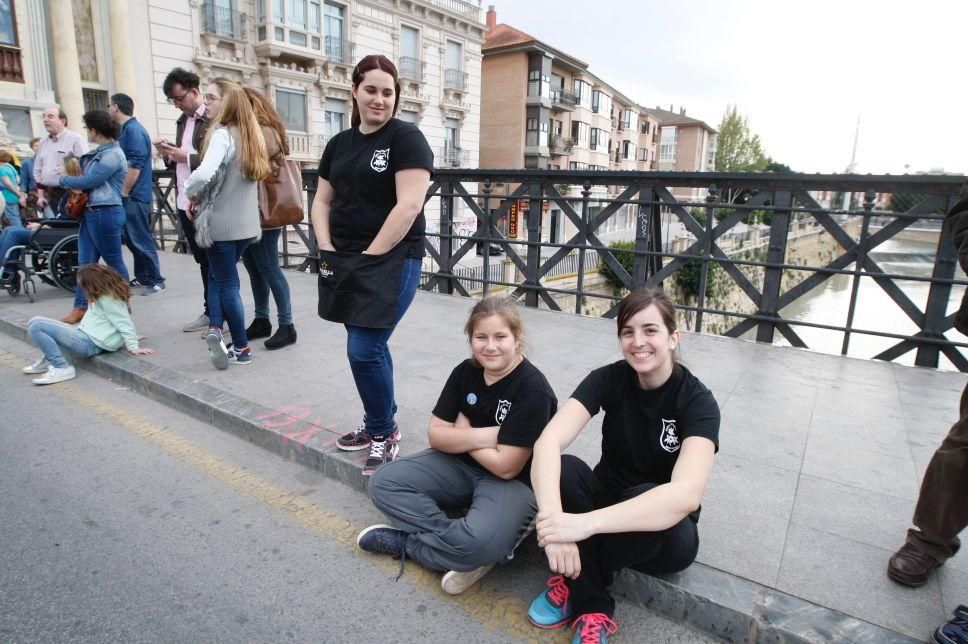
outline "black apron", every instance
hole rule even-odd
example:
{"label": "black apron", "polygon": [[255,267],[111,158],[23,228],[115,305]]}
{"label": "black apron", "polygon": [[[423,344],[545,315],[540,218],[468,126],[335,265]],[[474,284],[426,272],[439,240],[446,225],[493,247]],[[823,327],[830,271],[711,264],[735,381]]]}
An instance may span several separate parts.
{"label": "black apron", "polygon": [[383,255],[372,255],[350,252],[319,250],[318,291],[319,295],[318,316],[329,321],[370,328],[392,328],[396,321],[396,310],[403,265],[407,252],[407,244],[401,243]]}

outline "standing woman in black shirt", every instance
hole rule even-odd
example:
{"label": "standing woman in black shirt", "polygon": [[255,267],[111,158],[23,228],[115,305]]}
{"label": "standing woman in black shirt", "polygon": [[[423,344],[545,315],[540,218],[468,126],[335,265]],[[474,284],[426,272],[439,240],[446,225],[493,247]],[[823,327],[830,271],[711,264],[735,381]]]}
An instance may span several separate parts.
{"label": "standing woman in black shirt", "polygon": [[[574,642],[603,642],[618,628],[612,619],[615,603],[608,590],[615,573],[626,566],[650,574],[667,574],[687,568],[695,558],[698,548],[697,524],[700,505],[718,447],[719,408],[710,391],[687,369],[676,361],[675,350],[679,340],[673,303],[662,291],[640,290],[631,293],[620,302],[617,318],[618,334],[624,359],[591,372],[559,410],[536,443],[531,477],[539,509],[536,527],[539,545],[544,548],[551,570],[557,574],[529,608],[528,619],[541,628],[554,628],[571,621],[576,630]],[[594,470],[577,457],[561,454],[601,408],[606,412],[602,426],[602,458]]]}
{"label": "standing woman in black shirt", "polygon": [[[367,527],[358,537],[358,545],[366,551],[413,559],[428,569],[447,571],[442,580],[443,591],[454,595],[463,592],[491,569],[495,563],[509,557],[530,526],[537,510],[528,479],[530,458],[533,445],[556,409],[557,400],[545,376],[522,354],[523,324],[512,299],[491,297],[476,303],[464,328],[473,354],[453,369],[432,412],[428,433],[431,449],[394,461],[374,473],[369,487],[373,503],[390,517],[396,527],[381,524]],[[442,508],[460,511],[463,516],[449,516]]]}
{"label": "standing woman in black shirt", "polygon": [[433,153],[419,129],[395,118],[401,96],[396,66],[384,56],[366,55],[352,72],[353,109],[351,127],[328,141],[318,168],[319,180],[310,215],[320,252],[320,317],[343,323],[347,331],[347,355],[365,413],[360,428],[337,439],[339,448],[347,451],[370,449],[362,473],[367,476],[380,465],[393,459],[398,452],[399,431],[396,424],[392,360],[387,340],[413,300],[419,279],[426,223],[422,209],[433,166]]}

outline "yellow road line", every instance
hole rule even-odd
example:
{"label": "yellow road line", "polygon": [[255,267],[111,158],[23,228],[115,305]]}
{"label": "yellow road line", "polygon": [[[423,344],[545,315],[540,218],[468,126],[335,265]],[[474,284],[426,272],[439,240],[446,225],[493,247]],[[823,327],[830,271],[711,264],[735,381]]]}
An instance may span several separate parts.
{"label": "yellow road line", "polygon": [[[49,386],[49,390],[91,411],[138,437],[152,444],[204,474],[245,495],[289,519],[299,523],[317,534],[352,550],[357,550],[356,536],[364,526],[329,511],[296,493],[277,486],[267,479],[216,457],[200,446],[186,439],[138,414],[129,411],[71,382]],[[507,596],[483,581],[459,596],[445,595],[440,588],[440,575],[412,564],[407,566],[404,579],[424,591],[455,603],[481,623],[486,630],[500,630],[522,640],[535,642],[565,640],[565,633],[535,629],[526,619],[527,605],[519,599]],[[19,370],[25,363],[25,358],[0,349],[0,364]],[[372,557],[371,562],[390,572],[397,572],[398,564],[384,557]]]}

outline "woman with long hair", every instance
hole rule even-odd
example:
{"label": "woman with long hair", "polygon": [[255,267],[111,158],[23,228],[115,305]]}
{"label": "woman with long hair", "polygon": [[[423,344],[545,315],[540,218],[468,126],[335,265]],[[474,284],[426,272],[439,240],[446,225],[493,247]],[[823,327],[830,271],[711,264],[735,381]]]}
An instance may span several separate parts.
{"label": "woman with long hair", "polygon": [[[127,168],[126,158],[117,141],[120,135],[120,127],[105,110],[91,110],[82,115],[89,142],[98,146],[80,157],[81,176],[70,176],[62,172],[60,187],[78,191],[88,190],[88,199],[80,225],[78,244],[78,262],[80,266],[97,263],[101,258],[127,280],[128,274],[122,255],[122,231],[125,219],[121,193]],[[83,290],[79,288],[75,292],[74,309],[60,321],[70,324],[80,322],[89,306]]]}
{"label": "woman with long hair", "polygon": [[[198,246],[206,249],[209,262],[209,297],[210,326],[205,338],[214,366],[219,369],[226,369],[229,363],[248,365],[252,359],[245,330],[244,315],[237,264],[246,247],[261,236],[257,197],[257,182],[266,179],[271,173],[265,141],[251,104],[242,87],[230,79],[217,78],[207,87],[205,96],[208,101],[217,96],[220,106],[205,139],[202,150],[202,162],[185,183],[185,193],[190,197],[190,215],[194,221]],[[223,336],[223,325],[227,321],[232,337],[232,345],[226,345]]]}
{"label": "woman with long hair", "polygon": [[[529,484],[529,465],[532,447],[556,409],[557,399],[547,379],[523,354],[524,329],[520,313],[512,298],[488,297],[474,305],[464,329],[472,354],[452,370],[433,410],[428,430],[430,449],[392,462],[374,472],[369,489],[374,504],[389,516],[395,526],[379,525],[368,527],[358,536],[358,545],[366,551],[412,559],[432,570],[447,571],[442,578],[442,589],[449,594],[462,593],[500,562],[508,559],[531,525],[537,508]],[[463,511],[459,517],[447,516],[441,506]]]}
{"label": "woman with long hair", "polygon": [[131,296],[131,290],[127,280],[110,267],[99,264],[87,264],[79,268],[77,275],[78,290],[83,290],[89,303],[89,310],[77,328],[56,320],[43,317],[35,317],[29,320],[27,327],[28,334],[44,354],[33,363],[23,368],[25,374],[40,374],[32,381],[39,385],[53,384],[77,377],[75,369],[63,354],[62,348],[68,348],[74,357],[90,357],[103,352],[113,352],[125,347],[132,355],[150,355],[154,353],[153,349],[140,347],[138,334],[131,318],[129,301]]}
{"label": "woman with long hair", "polygon": [[[270,350],[280,349],[296,342],[297,336],[292,319],[290,288],[278,260],[278,243],[282,230],[280,226],[267,226],[263,218],[261,239],[249,245],[243,253],[242,260],[250,279],[254,302],[255,317],[245,332],[249,340],[268,337],[263,346]],[[257,120],[261,127],[273,175],[277,176],[290,151],[284,127],[277,111],[270,101],[257,90],[246,87],[245,92],[251,102]],[[278,320],[278,327],[274,336],[269,318],[269,297],[270,291],[276,304]]]}
{"label": "woman with long hair", "polygon": [[364,421],[356,430],[339,437],[337,446],[345,451],[370,449],[362,471],[367,476],[380,465],[393,459],[398,452],[392,360],[387,340],[413,300],[419,280],[426,222],[422,211],[433,165],[433,154],[422,132],[415,126],[395,118],[400,100],[400,86],[396,67],[384,56],[366,55],[352,72],[353,109],[351,127],[330,138],[318,167],[319,181],[310,213],[320,252],[320,316],[344,324],[347,331],[347,355],[364,410]]}
{"label": "woman with long hair", "polygon": [[[531,478],[539,509],[536,525],[539,546],[544,549],[551,571],[556,574],[530,606],[527,617],[540,628],[554,628],[570,622],[576,630],[574,642],[603,642],[618,629],[613,619],[615,603],[608,590],[615,573],[627,567],[650,574],[670,574],[690,566],[698,552],[698,521],[701,501],[711,472],[718,443],[720,412],[712,393],[684,366],[677,362],[675,351],[679,341],[674,304],[662,291],[644,290],[631,291],[620,303],[617,316],[618,336],[623,359],[590,372],[558,411],[535,444]],[[593,470],[583,460],[563,453],[598,411],[604,410],[601,459]]]}

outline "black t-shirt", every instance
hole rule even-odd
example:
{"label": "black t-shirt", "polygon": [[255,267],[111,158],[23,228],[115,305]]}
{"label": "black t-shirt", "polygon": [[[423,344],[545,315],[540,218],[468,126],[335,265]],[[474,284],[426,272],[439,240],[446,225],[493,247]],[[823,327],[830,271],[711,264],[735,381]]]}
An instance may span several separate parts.
{"label": "black t-shirt", "polygon": [[[526,358],[510,373],[491,385],[485,384],[483,368],[474,366],[469,358],[457,366],[450,375],[433,410],[433,415],[447,422],[454,422],[460,412],[467,418],[472,427],[500,427],[497,443],[531,449],[557,408],[557,399],[545,376]],[[530,458],[517,478],[530,486]],[[466,453],[458,455],[462,460],[482,470],[487,470]]]}
{"label": "black t-shirt", "polygon": [[665,484],[669,482],[683,440],[691,435],[709,438],[718,447],[720,410],[711,392],[684,366],[676,365],[668,381],[656,390],[644,390],[639,386],[637,373],[622,360],[592,371],[580,384],[572,395],[593,417],[602,408],[605,412],[602,428],[602,457],[595,469],[596,474],[616,497],[624,490],[645,483]]}
{"label": "black t-shirt", "polygon": [[[334,192],[329,215],[330,234],[334,247],[339,251],[363,252],[374,239],[397,201],[396,195],[395,172],[406,169],[423,168],[433,172],[433,154],[423,134],[414,125],[393,118],[375,133],[363,134],[356,128],[345,130],[331,138],[326,146],[318,168],[318,175],[332,185]],[[422,257],[426,222],[422,209],[402,242],[408,246],[408,256]]]}

